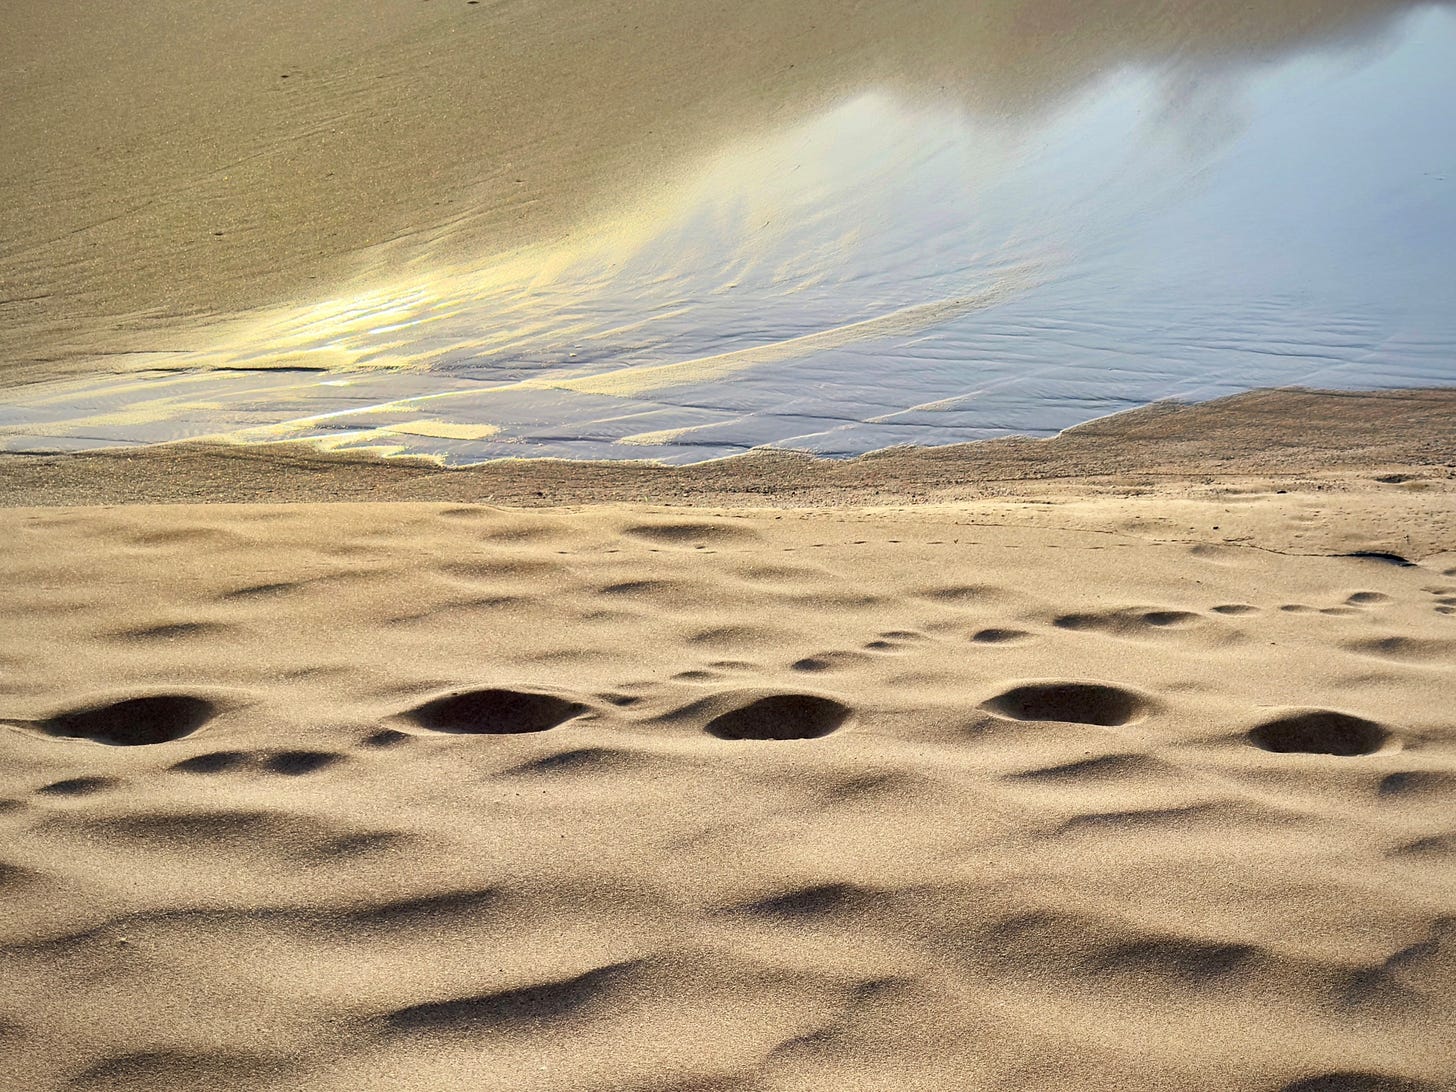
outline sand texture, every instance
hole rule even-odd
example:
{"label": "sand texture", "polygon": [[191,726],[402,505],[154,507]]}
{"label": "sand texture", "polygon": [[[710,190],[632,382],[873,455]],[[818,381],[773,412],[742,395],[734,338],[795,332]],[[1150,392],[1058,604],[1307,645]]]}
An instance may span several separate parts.
{"label": "sand texture", "polygon": [[1227,484],[1158,495],[969,501],[941,506],[720,511],[620,505],[532,511],[456,503],[9,508],[0,513],[0,595],[9,624],[0,633],[0,1085],[9,1090],[672,1090],[1007,1089],[1421,1092],[1456,1087],[1456,505],[1450,480],[1350,481],[1285,491]]}

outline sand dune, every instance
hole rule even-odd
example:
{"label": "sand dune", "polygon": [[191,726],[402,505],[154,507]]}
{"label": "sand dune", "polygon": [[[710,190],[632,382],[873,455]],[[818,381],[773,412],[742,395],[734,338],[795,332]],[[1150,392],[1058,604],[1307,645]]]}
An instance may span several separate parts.
{"label": "sand dune", "polygon": [[1456,1087],[1456,732],[1449,699],[1456,676],[1456,572],[1449,481],[1411,490],[1363,478],[1278,492],[1228,487],[1195,495],[966,502],[936,507],[720,510],[611,505],[533,511],[464,504],[242,505],[3,509],[0,599],[12,624],[0,637],[1,1037],[6,1089],[1223,1089],[1253,1092],[1409,1092]]}

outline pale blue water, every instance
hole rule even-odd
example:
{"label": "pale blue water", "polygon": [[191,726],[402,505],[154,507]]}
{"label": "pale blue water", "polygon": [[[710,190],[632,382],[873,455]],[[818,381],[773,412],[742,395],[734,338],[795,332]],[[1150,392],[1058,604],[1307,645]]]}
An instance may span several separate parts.
{"label": "pale blue water", "polygon": [[[1161,398],[1205,399],[1273,385],[1380,389],[1456,383],[1456,15],[1447,7],[1416,9],[1360,42],[1218,70],[1121,70],[1037,122],[989,121],[869,89],[816,119],[733,148],[611,223],[585,228],[571,250],[523,251],[461,268],[412,274],[369,295],[263,315],[193,355],[166,358],[166,368],[227,367],[230,372],[162,373],[36,389],[0,403],[0,450],[61,451],[209,436],[240,440],[298,439],[436,455],[453,464],[500,457],[643,458],[686,463],[768,445],[846,456],[894,444],[942,444],[1015,433],[1039,435]],[[258,371],[282,363],[325,371]]]}

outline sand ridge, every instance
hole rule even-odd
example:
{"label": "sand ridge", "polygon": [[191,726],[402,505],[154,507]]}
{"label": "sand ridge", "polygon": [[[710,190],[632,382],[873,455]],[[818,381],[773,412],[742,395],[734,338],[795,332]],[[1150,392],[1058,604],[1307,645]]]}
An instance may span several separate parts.
{"label": "sand ridge", "polygon": [[0,638],[0,790],[4,1084],[11,1089],[1048,1089],[1429,1090],[1453,1087],[1456,980],[1456,733],[1448,701],[1456,668],[1456,564],[1446,484],[1411,493],[1393,517],[1390,486],[1362,480],[1342,491],[1105,498],[866,509],[704,510],[614,504],[537,511],[462,504],[238,505],[4,509],[1,597],[13,625]]}

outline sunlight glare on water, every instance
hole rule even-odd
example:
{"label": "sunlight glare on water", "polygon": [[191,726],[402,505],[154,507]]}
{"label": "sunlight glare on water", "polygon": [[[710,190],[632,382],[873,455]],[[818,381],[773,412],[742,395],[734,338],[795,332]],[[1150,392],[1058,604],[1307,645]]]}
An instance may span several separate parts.
{"label": "sunlight glare on water", "polygon": [[1119,70],[1033,122],[986,119],[873,88],[787,130],[724,149],[693,176],[557,249],[530,249],[331,301],[256,316],[202,352],[159,358],[155,371],[32,388],[0,408],[0,450],[60,451],[205,437],[244,441],[309,440],[326,446],[433,455],[453,465],[512,455],[697,461],[768,445],[846,456],[899,443],[942,444],[1015,433],[1039,435],[1160,398],[1204,399],[1275,384],[1366,389],[1456,382],[1456,19],[1448,8],[1414,10],[1369,41],[1217,71]]}

